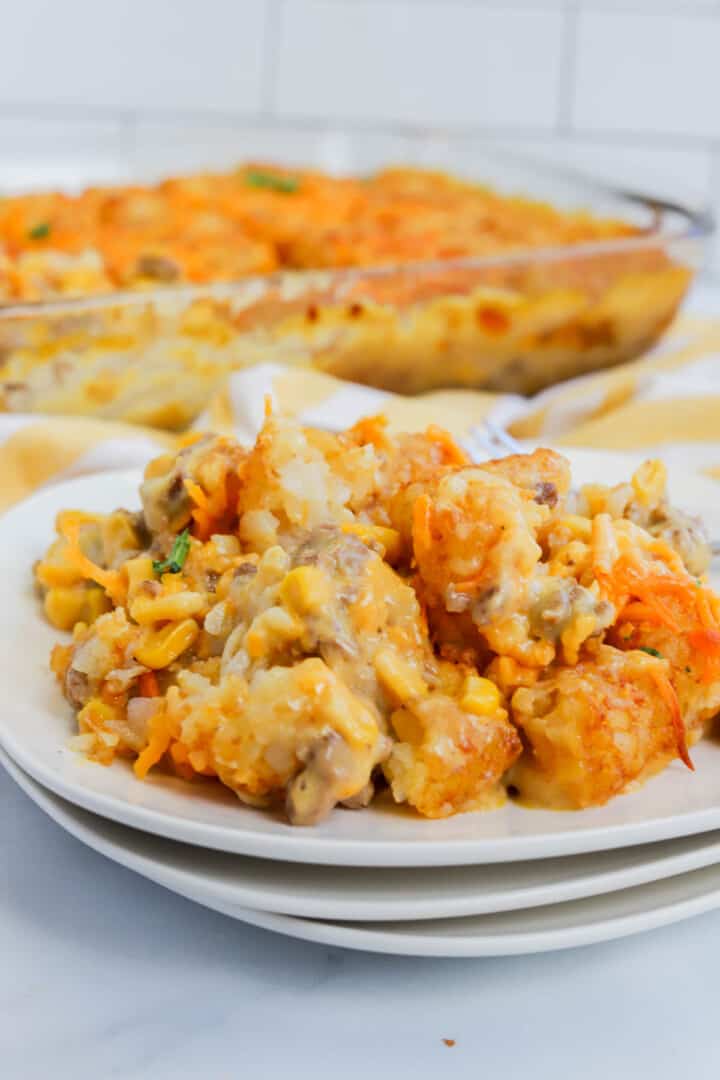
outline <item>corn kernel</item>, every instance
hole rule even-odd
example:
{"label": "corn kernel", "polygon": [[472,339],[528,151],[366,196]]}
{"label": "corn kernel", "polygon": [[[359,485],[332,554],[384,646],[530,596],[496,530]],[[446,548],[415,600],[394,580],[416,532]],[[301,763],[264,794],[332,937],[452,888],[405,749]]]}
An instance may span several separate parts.
{"label": "corn kernel", "polygon": [[168,625],[158,630],[146,630],[140,642],[134,651],[134,657],[140,664],[153,669],[160,669],[166,667],[191,646],[198,636],[199,628],[196,622],[189,618],[181,622]]}
{"label": "corn kernel", "polygon": [[267,549],[263,554],[258,566],[259,570],[267,577],[272,578],[279,578],[283,576],[287,573],[289,562],[289,557],[286,551],[280,545],[276,544]]}
{"label": "corn kernel", "polygon": [[590,519],[579,515],[569,514],[562,517],[558,523],[558,526],[567,528],[573,537],[580,540],[590,541],[592,532],[592,525]]}
{"label": "corn kernel", "polygon": [[51,588],[47,593],[44,600],[44,608],[46,616],[51,624],[61,630],[71,630],[77,622],[81,620],[84,603],[83,590],[71,586]]}
{"label": "corn kernel", "polygon": [[460,704],[465,711],[480,716],[487,716],[492,714],[499,708],[501,699],[499,690],[491,680],[474,675],[469,675],[466,679]]}
{"label": "corn kernel", "polygon": [[352,747],[360,748],[365,751],[376,742],[379,733],[374,711],[337,681],[331,683],[321,694],[321,699],[318,703],[318,714]]}
{"label": "corn kernel", "polygon": [[369,546],[379,546],[382,551],[383,558],[392,565],[398,562],[402,554],[402,546],[400,534],[397,530],[384,526],[367,524],[358,522],[344,525],[342,531],[355,535]]}
{"label": "corn kernel", "polygon": [[51,624],[61,630],[72,630],[77,623],[82,622],[92,624],[99,615],[110,609],[110,602],[101,589],[88,588],[84,585],[51,588],[47,593],[44,602],[45,613]]}
{"label": "corn kernel", "polygon": [[391,716],[391,724],[399,740],[403,742],[418,745],[422,742],[424,732],[420,720],[411,712],[405,709],[399,709]]}
{"label": "corn kernel", "polygon": [[549,571],[551,576],[564,576],[568,574],[578,576],[589,560],[590,552],[588,545],[580,540],[572,540],[557,551],[549,564]]}
{"label": "corn kernel", "polygon": [[205,599],[202,594],[188,591],[153,597],[143,594],[138,595],[132,602],[129,609],[132,618],[141,625],[147,625],[160,621],[176,621],[191,617],[202,612],[206,604]]}
{"label": "corn kernel", "polygon": [[583,643],[594,633],[597,623],[594,615],[587,613],[574,618],[560,636],[566,663],[573,666],[578,663],[579,650]]}
{"label": "corn kernel", "polygon": [[246,650],[251,659],[256,660],[266,655],[272,650],[284,645],[300,637],[303,630],[302,624],[283,608],[277,606],[268,609],[254,619],[245,637],[244,644]]}
{"label": "corn kernel", "polygon": [[82,618],[85,623],[91,625],[103,614],[111,610],[112,603],[103,590],[99,588],[86,589],[86,599]]}
{"label": "corn kernel", "polygon": [[376,654],[374,661],[375,670],[379,681],[384,690],[400,703],[425,696],[427,692],[427,687],[420,673],[392,649],[384,648]]}
{"label": "corn kernel", "polygon": [[[47,588],[53,588],[57,586],[71,586],[83,580],[82,575],[72,565],[62,563],[59,553],[56,561],[50,557],[38,563],[35,568],[35,574],[36,580]],[[52,553],[48,552],[48,557]]]}
{"label": "corn kernel", "polygon": [[665,465],[660,460],[648,460],[639,467],[634,474],[631,481],[637,500],[642,505],[647,506],[656,503],[663,495],[667,482],[667,471]]}
{"label": "corn kernel", "polygon": [[306,614],[321,609],[331,602],[331,592],[326,575],[316,567],[310,566],[299,566],[288,573],[282,583],[279,594],[282,601],[289,607],[301,614]]}
{"label": "corn kernel", "polygon": [[149,556],[141,555],[129,560],[124,565],[127,576],[128,584],[128,597],[132,598],[137,591],[141,584],[145,581],[154,579],[153,564],[153,559]]}

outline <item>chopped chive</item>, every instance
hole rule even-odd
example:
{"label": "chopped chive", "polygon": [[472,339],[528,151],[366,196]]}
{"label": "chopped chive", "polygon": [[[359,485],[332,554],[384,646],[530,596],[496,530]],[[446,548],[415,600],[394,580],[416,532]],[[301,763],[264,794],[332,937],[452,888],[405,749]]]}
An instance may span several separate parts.
{"label": "chopped chive", "polygon": [[663,655],[657,649],[650,647],[640,647],[640,651],[642,651],[654,657],[663,659]]}
{"label": "chopped chive", "polygon": [[291,176],[283,176],[255,170],[252,170],[245,173],[245,181],[249,186],[284,193],[293,193],[297,191],[299,187],[299,180]]}
{"label": "chopped chive", "polygon": [[190,548],[190,536],[187,527],[175,538],[169,557],[161,561],[153,561],[153,571],[158,574],[171,573],[175,574],[181,571],[187,558]]}
{"label": "chopped chive", "polygon": [[51,229],[50,223],[46,222],[40,222],[28,230],[28,236],[33,239],[43,239],[49,236]]}

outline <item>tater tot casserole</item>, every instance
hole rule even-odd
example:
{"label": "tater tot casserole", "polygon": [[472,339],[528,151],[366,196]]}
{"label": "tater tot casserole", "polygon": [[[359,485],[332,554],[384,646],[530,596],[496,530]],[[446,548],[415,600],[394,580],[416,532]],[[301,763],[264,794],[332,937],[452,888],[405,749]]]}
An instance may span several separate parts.
{"label": "tater tot casserole", "polygon": [[391,169],[363,178],[339,178],[308,170],[291,171],[268,165],[248,165],[231,172],[171,178],[155,186],[88,189],[75,197],[57,192],[0,198],[1,300],[36,300],[184,283],[202,284],[226,281],[275,270],[361,267],[480,256],[553,244],[564,245],[638,235],[639,229],[626,222],[596,217],[586,212],[564,212],[530,198],[512,197],[438,173],[411,169]]}
{"label": "tater tot casserole", "polygon": [[317,171],[247,163],[230,172],[173,177],[155,185],[90,189],[74,197],[59,192],[0,197],[0,409],[89,414],[180,429],[193,419],[224,375],[264,359],[311,366],[348,379],[410,394],[442,386],[477,387],[530,393],[570,375],[631,358],[654,341],[672,318],[693,274],[675,246],[671,256],[653,203],[644,225],[507,194],[439,172],[397,167],[366,176],[335,177]]}
{"label": "tater tot casserole", "polygon": [[57,517],[57,536],[34,571],[48,620],[73,638],[54,647],[51,666],[77,718],[76,750],[103,764],[128,757],[139,779],[156,767],[187,779],[216,778],[248,805],[283,809],[294,825],[316,824],[336,807],[366,808],[377,794],[431,818],[498,807],[508,794],[531,808],[579,809],[604,804],[679,759],[692,769],[690,750],[720,709],[720,601],[705,581],[710,551],[699,522],[668,505],[665,467],[651,460],[621,486],[572,488],[568,461],[550,449],[473,465],[448,433],[435,426],[416,434],[391,434],[382,417],[367,418],[339,435],[308,429],[271,413],[251,449],[223,436],[204,436],[149,464],[140,491],[142,510],[101,515],[68,509]]}

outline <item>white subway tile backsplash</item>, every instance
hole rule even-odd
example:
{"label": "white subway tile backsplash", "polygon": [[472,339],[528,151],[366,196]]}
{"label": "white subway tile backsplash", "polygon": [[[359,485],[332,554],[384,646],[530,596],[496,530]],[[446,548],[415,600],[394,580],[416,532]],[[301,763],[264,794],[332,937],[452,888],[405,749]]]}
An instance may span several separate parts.
{"label": "white subway tile backsplash", "polygon": [[290,120],[215,124],[175,121],[139,121],[135,130],[131,157],[137,174],[142,176],[167,174],[175,170],[230,167],[242,160],[269,161],[317,168],[338,173],[364,173],[394,161],[405,161],[405,139],[398,133],[371,130],[356,134],[335,125],[298,126]]}
{"label": "white subway tile backsplash", "polygon": [[110,6],[98,0],[22,0],[3,5],[2,42],[0,46],[0,103],[77,104],[101,109],[249,111],[260,106],[266,4],[261,0],[201,0],[123,0]]}
{"label": "white subway tile backsplash", "polygon": [[720,19],[717,15],[631,14],[583,11],[579,18],[576,66],[576,92],[572,119],[579,129],[654,133],[679,136],[720,137],[720,67],[716,61],[720,51]]}
{"label": "white subway tile backsplash", "polygon": [[365,120],[372,119],[392,120],[427,126],[552,128],[557,114],[563,13],[558,10],[510,9],[481,6],[392,0],[385,3],[341,3],[331,0],[286,0],[278,45],[275,107],[280,114]]}
{"label": "white subway tile backsplash", "polygon": [[496,144],[515,153],[528,155],[555,165],[567,166],[615,185],[662,197],[685,200],[694,205],[708,205],[712,197],[712,152],[706,148],[676,148],[660,147],[637,140],[631,143],[614,141],[608,139],[585,141],[580,138],[566,137],[537,140],[501,140]]}
{"label": "white subway tile backsplash", "polygon": [[128,152],[130,144],[130,133],[127,123],[115,120],[94,121],[75,116],[44,116],[36,113],[16,114],[0,112],[0,191],[37,190],[52,187],[75,189],[91,183],[120,182],[128,178]]}

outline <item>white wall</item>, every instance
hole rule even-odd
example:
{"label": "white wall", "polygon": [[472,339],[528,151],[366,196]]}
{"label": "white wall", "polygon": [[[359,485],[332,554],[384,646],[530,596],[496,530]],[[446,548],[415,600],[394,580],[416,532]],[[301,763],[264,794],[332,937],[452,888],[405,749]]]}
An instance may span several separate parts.
{"label": "white wall", "polygon": [[[417,0],[113,0],[2,0],[2,40],[0,44],[0,184],[74,177],[79,169],[90,179],[131,172],[137,160],[167,144],[170,164],[219,151],[240,124],[321,127],[325,124],[383,132],[399,124],[451,131],[459,140],[471,136],[579,166],[663,194],[720,204],[720,0]],[[292,157],[292,137],[283,135]]]}

